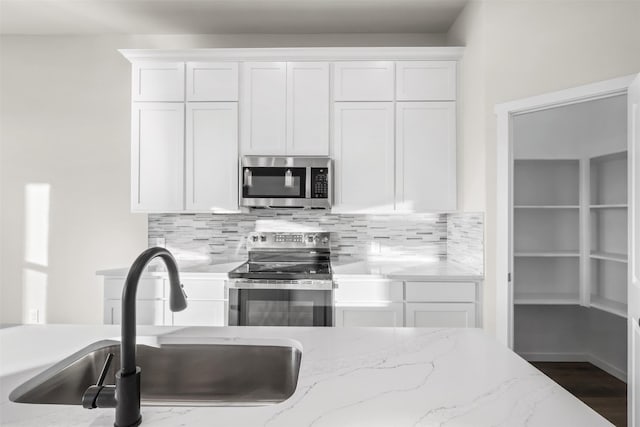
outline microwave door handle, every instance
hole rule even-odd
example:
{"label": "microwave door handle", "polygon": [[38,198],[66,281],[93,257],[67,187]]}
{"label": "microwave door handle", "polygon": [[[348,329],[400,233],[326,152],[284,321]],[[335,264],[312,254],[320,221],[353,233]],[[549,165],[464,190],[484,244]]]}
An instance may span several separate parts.
{"label": "microwave door handle", "polygon": [[252,185],[252,174],[250,169],[249,168],[245,168],[244,171],[244,176],[243,180],[244,186],[251,187]]}
{"label": "microwave door handle", "polygon": [[312,187],[311,180],[311,168],[312,167],[308,166],[305,169],[305,198],[310,200],[311,196],[311,185]]}

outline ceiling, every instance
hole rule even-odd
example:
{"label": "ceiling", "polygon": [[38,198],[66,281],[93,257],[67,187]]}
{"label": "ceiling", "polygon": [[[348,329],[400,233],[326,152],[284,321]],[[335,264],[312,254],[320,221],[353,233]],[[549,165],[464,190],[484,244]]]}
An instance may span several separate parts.
{"label": "ceiling", "polygon": [[287,34],[342,33],[443,33],[447,31],[465,5],[468,0],[0,0],[0,34],[33,34],[37,35],[54,34],[203,34],[265,33]]}

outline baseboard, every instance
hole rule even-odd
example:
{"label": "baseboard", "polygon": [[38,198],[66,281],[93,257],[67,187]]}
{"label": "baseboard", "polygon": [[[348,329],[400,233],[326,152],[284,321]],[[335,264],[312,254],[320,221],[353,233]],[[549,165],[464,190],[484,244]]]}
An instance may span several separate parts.
{"label": "baseboard", "polygon": [[587,355],[583,353],[571,353],[533,352],[528,353],[518,353],[521,357],[530,362],[588,362],[589,360]]}
{"label": "baseboard", "polygon": [[553,353],[532,352],[528,353],[518,353],[521,357],[530,362],[588,362],[626,383],[627,381],[627,374],[625,370],[622,370],[590,353]]}
{"label": "baseboard", "polygon": [[611,364],[603,360],[592,354],[587,354],[586,356],[588,362],[617,378],[626,383],[627,383],[627,375],[626,370],[622,370]]}

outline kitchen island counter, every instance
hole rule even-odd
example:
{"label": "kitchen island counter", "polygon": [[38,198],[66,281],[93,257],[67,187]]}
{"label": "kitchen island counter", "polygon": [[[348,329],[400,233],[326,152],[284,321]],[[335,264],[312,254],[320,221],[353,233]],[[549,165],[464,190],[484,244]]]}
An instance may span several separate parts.
{"label": "kitchen island counter", "polygon": [[[298,386],[291,398],[279,404],[259,407],[142,407],[143,425],[154,426],[354,426],[511,426],[608,426],[607,421],[515,354],[478,329],[350,328],[254,328],[248,327],[198,328],[138,327],[139,336],[155,336],[160,343],[173,341],[204,342],[213,339],[231,342],[237,339],[252,338],[296,341],[303,351]],[[15,387],[43,369],[94,341],[119,336],[119,326],[42,325],[0,328],[1,425],[10,426],[112,426],[114,417],[114,409],[88,410],[75,406],[14,404],[8,400],[8,394]]]}

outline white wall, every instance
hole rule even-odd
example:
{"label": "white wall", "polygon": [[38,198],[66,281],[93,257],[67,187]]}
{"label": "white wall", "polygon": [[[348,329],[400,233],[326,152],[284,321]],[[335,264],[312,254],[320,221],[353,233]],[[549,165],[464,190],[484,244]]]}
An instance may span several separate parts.
{"label": "white wall", "polygon": [[[127,36],[7,36],[0,38],[0,203],[2,207],[0,223],[0,323],[17,323],[28,319],[29,312],[23,313],[23,303],[29,299],[31,306],[41,309],[40,320],[52,323],[100,323],[102,318],[102,285],[94,271],[106,268],[127,266],[147,244],[147,215],[129,213],[130,145],[130,63],[115,50],[122,48],[274,47],[285,46],[424,46],[445,44],[445,36],[438,34],[339,34],[277,35],[245,34],[241,35]],[[42,188],[29,184],[49,184],[49,197],[43,196]],[[33,195],[26,213],[25,192]]]}
{"label": "white wall", "polygon": [[[464,135],[465,146],[470,137],[474,139],[474,145],[484,148],[482,171],[475,165],[463,164],[462,174],[478,178],[484,173],[484,188],[474,188],[474,192],[464,191],[462,204],[475,203],[479,197],[485,200],[485,205],[476,209],[486,209],[485,274],[485,306],[484,324],[488,330],[495,330],[496,194],[496,121],[493,109],[496,104],[585,84],[640,72],[640,2],[633,0],[615,1],[565,0],[546,1],[530,0],[471,0],[450,31],[450,40],[462,26],[466,30],[459,33],[465,36],[459,43],[467,46],[465,56],[481,54],[485,60],[476,62],[479,69],[473,70],[478,80],[469,75],[462,82],[462,90],[484,90],[484,104],[482,108],[467,109],[463,119],[470,130],[479,120],[483,123],[477,133]],[[483,43],[477,44],[476,25],[481,27]],[[471,22],[462,23],[461,19],[470,19],[466,9],[471,10]]]}
{"label": "white wall", "polygon": [[592,157],[627,150],[627,95],[617,96],[528,113],[515,116],[512,121],[513,143],[513,158],[571,158]]}

